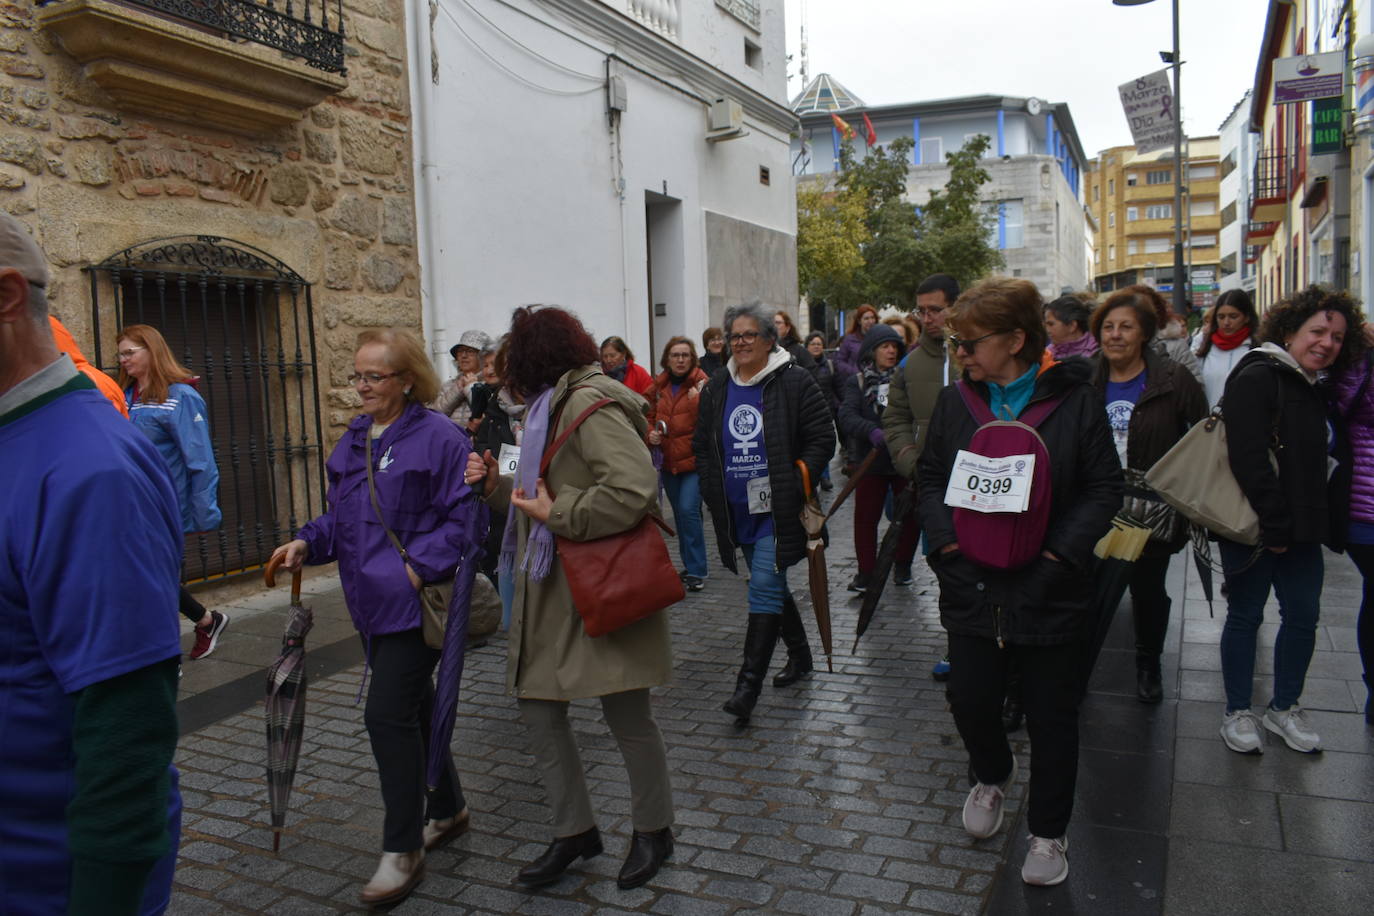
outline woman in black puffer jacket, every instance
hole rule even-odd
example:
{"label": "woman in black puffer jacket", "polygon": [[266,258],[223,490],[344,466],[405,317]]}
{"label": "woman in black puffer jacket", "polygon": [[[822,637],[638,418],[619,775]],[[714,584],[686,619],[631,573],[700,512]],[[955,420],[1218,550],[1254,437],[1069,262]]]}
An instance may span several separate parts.
{"label": "woman in black puffer jacket", "polygon": [[1044,355],[1043,301],[1034,285],[1022,279],[986,280],[963,293],[950,311],[948,338],[965,369],[963,380],[998,418],[1013,419],[1038,402],[1056,398],[1059,404],[1037,428],[1050,458],[1051,506],[1039,557],[1020,569],[1004,570],[979,566],[962,554],[946,493],[958,450],[966,449],[979,426],[954,385],[939,394],[917,470],[921,522],[929,540],[931,566],[939,579],[941,620],[950,637],[950,705],[977,780],[963,808],[965,830],[978,839],[994,835],[1001,826],[1003,796],[1017,772],[1001,719],[1006,665],[1014,660],[1021,674],[1024,709],[1034,754],[1030,774],[1028,825],[1033,838],[1021,874],[1028,884],[1058,884],[1068,875],[1066,830],[1072,813],[1078,754],[1077,706],[1082,638],[1092,596],[1093,549],[1122,503],[1122,475],[1101,396],[1089,383],[1090,364],[1080,359],[1057,364]]}
{"label": "woman in black puffer jacket", "polygon": [[812,662],[805,629],[786,582],[786,569],[805,557],[806,534],[800,520],[804,496],[796,461],[804,461],[811,481],[816,483],[835,450],[835,432],[825,400],[809,370],[799,367],[788,353],[777,345],[777,332],[768,309],[758,302],[725,310],[724,326],[731,357],[724,372],[717,372],[702,391],[693,445],[702,496],[711,513],[723,567],[737,573],[736,552],[741,549],[751,572],[748,590],[749,614],[743,661],[734,693],[723,709],[746,722],[756,703],[780,632],[789,652],[788,664],[773,682],[781,687],[812,671]]}

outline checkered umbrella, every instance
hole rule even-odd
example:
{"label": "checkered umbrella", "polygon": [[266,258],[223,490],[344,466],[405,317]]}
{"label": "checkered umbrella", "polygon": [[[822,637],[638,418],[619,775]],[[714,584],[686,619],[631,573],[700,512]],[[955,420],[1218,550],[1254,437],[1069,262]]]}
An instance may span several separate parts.
{"label": "checkered umbrella", "polygon": [[[304,641],[313,624],[312,611],[300,604],[301,573],[298,569],[292,573],[291,605],[288,610],[280,655],[268,670],[265,711],[268,762],[266,770],[273,833],[273,851],[278,852],[303,738],[307,681]],[[268,587],[275,587],[274,574],[284,558],[276,557],[266,567],[265,580]]]}

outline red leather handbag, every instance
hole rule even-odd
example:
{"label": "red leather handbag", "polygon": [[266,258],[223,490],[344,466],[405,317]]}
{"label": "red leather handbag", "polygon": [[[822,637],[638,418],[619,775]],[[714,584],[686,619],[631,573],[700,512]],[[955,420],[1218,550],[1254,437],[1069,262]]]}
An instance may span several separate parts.
{"label": "red leather handbag", "polygon": [[[575,607],[581,617],[587,635],[594,638],[611,633],[646,618],[683,599],[686,593],[659,528],[671,535],[676,533],[657,515],[649,513],[637,525],[623,532],[587,541],[576,541],[556,535],[556,547]],[[542,457],[539,476],[547,481],[547,472],[552,457],[577,427],[599,408],[615,403],[611,398],[602,398],[583,411],[552,443]]]}

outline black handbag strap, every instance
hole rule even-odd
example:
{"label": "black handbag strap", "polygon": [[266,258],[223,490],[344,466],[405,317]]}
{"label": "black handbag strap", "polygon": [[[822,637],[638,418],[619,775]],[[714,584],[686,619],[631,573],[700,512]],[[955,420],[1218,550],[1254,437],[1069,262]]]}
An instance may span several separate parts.
{"label": "black handbag strap", "polygon": [[404,563],[409,564],[410,560],[408,553],[398,538],[385,522],[377,497],[372,464],[372,438],[369,430],[365,434],[365,460],[370,500],[375,513],[388,538],[400,555]]}

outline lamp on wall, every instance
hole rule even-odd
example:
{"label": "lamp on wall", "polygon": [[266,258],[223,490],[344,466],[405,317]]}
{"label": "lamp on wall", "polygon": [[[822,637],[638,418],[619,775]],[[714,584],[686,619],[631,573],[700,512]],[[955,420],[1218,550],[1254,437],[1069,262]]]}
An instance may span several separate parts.
{"label": "lamp on wall", "polygon": [[[1185,316],[1189,310],[1185,292],[1187,281],[1184,264],[1182,195],[1184,163],[1182,157],[1181,86],[1181,59],[1179,51],[1179,0],[1172,0],[1172,51],[1161,53],[1161,57],[1172,67],[1174,88],[1173,105],[1175,127],[1174,150],[1174,255],[1173,306],[1175,313]],[[1111,0],[1115,6],[1138,6],[1154,0]]]}

